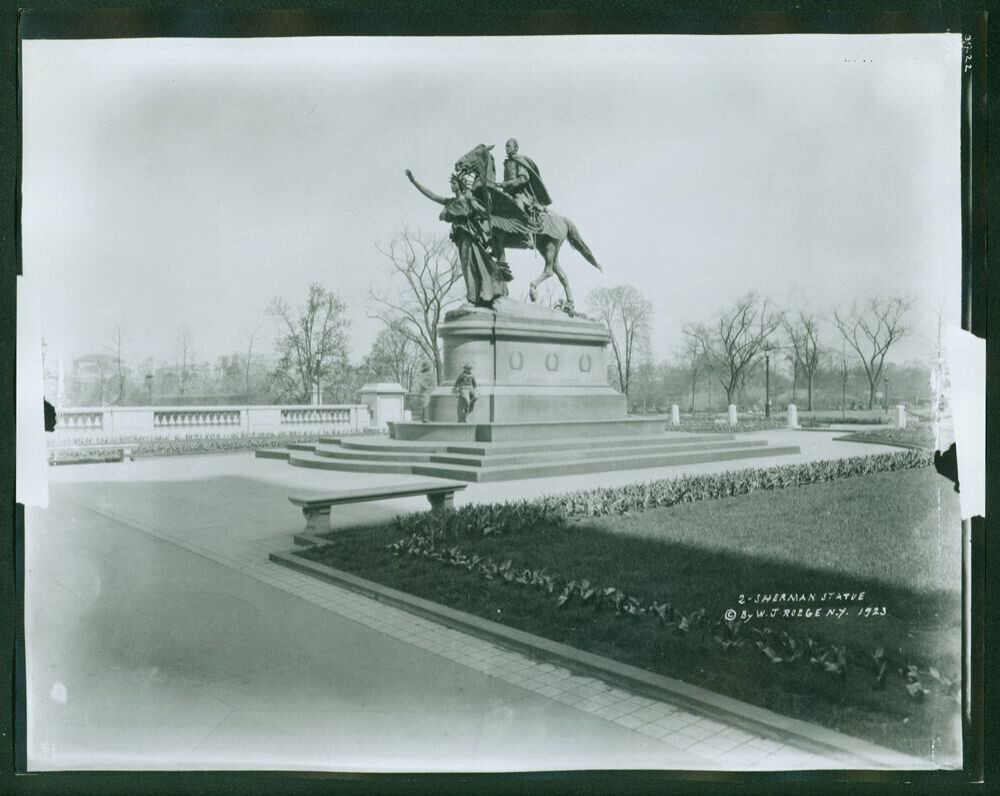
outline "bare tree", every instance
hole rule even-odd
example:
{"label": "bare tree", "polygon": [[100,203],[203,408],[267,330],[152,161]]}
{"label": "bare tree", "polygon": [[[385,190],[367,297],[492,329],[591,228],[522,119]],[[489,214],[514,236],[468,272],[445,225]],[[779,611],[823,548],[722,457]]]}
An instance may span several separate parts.
{"label": "bare tree", "polygon": [[846,418],[846,411],[847,405],[846,398],[848,378],[848,371],[846,351],[846,339],[842,341],[841,366],[842,392],[842,418]]}
{"label": "bare tree", "polygon": [[[116,405],[123,405],[129,374],[129,365],[125,357],[125,345],[124,334],[120,323],[115,325],[110,337],[109,346],[112,365],[112,386],[115,396],[113,400]],[[103,373],[101,379],[103,393]]]}
{"label": "bare tree", "polygon": [[398,322],[400,330],[417,345],[434,368],[436,380],[440,382],[442,365],[438,339],[438,328],[448,308],[458,303],[460,294],[456,286],[463,282],[455,248],[446,237],[428,235],[403,227],[387,245],[377,245],[377,249],[389,261],[391,277],[397,286],[391,290],[370,290],[369,315],[381,320],[388,326]]}
{"label": "bare tree", "polygon": [[813,383],[820,363],[821,349],[819,343],[819,321],[818,317],[804,310],[800,310],[794,319],[784,318],[783,326],[789,342],[793,369],[793,403],[795,390],[795,380],[799,371],[804,375],[807,386],[807,410],[813,411]]}
{"label": "bare tree", "polygon": [[423,351],[407,332],[402,321],[397,320],[381,329],[377,336],[370,352],[365,358],[364,369],[374,379],[390,379],[399,383],[409,392],[412,386],[420,361],[425,359]]}
{"label": "bare tree", "polygon": [[196,355],[194,348],[193,336],[189,326],[185,323],[179,328],[175,348],[175,360],[180,398],[184,397],[186,387]]}
{"label": "bare tree", "polygon": [[106,362],[103,356],[99,356],[96,361],[96,366],[98,378],[98,406],[104,406],[105,398],[105,390],[108,376]]}
{"label": "bare tree", "polygon": [[838,329],[846,342],[859,357],[869,383],[869,410],[874,407],[876,389],[882,374],[886,356],[891,346],[910,332],[905,320],[913,302],[911,298],[894,296],[886,299],[875,297],[861,303],[854,302],[848,312],[835,311],[834,318]]}
{"label": "bare tree", "polygon": [[698,378],[706,371],[707,365],[704,341],[708,336],[704,327],[688,324],[682,329],[684,337],[677,356],[678,362],[687,373],[690,380],[691,394],[690,411],[694,413],[696,391]]}
{"label": "bare tree", "polygon": [[782,322],[782,312],[769,309],[768,300],[751,293],[738,299],[733,306],[721,312],[712,327],[703,327],[702,342],[712,369],[726,393],[727,403],[732,404],[734,397],[744,384],[752,368],[771,336]]}
{"label": "bare tree", "polygon": [[318,283],[313,283],[309,287],[306,303],[293,310],[281,296],[273,298],[267,311],[277,322],[280,330],[276,345],[280,359],[272,377],[282,394],[291,394],[304,403],[309,402],[313,389],[321,386],[324,380],[346,369],[348,357],[348,336],[349,322],[344,316],[346,305],[341,299]]}
{"label": "bare tree", "polygon": [[587,296],[588,309],[605,323],[610,333],[620,390],[627,396],[635,364],[649,353],[650,347],[651,322],[653,310],[652,305],[637,288],[630,285],[621,285],[609,288],[597,288]]}
{"label": "bare tree", "polygon": [[247,332],[245,336],[247,343],[247,348],[244,374],[245,396],[245,402],[249,405],[251,400],[250,389],[250,375],[253,352],[253,347],[256,334],[260,327],[258,326]]}

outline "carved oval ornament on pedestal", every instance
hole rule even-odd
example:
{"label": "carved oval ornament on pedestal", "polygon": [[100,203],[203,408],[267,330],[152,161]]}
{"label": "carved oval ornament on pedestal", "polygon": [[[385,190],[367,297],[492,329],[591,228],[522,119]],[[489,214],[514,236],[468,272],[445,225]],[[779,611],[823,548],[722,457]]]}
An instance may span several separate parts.
{"label": "carved oval ornament on pedestal", "polygon": [[558,370],[559,364],[559,356],[555,353],[551,353],[546,356],[545,363],[546,368],[550,371],[554,371]]}
{"label": "carved oval ornament on pedestal", "polygon": [[523,368],[523,356],[519,351],[515,351],[510,354],[509,361],[509,366],[511,370],[518,371]]}
{"label": "carved oval ornament on pedestal", "polygon": [[591,371],[592,366],[592,362],[591,357],[587,354],[582,354],[579,360],[579,367],[582,372],[587,373]]}

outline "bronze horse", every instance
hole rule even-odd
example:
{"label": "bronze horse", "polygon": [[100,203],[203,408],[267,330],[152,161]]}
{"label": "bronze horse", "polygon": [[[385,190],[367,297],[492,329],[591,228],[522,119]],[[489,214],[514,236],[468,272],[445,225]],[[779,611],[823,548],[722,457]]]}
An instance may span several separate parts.
{"label": "bronze horse", "polygon": [[[571,246],[599,271],[603,270],[572,221],[565,217],[546,210],[541,216],[541,230],[526,236],[525,232],[530,222],[509,196],[500,188],[495,179],[495,161],[490,151],[494,147],[481,144],[456,161],[455,171],[458,176],[471,175],[473,179],[472,191],[483,198],[483,203],[489,210],[495,238],[506,248],[527,248],[531,243],[544,259],[543,272],[530,283],[529,295],[533,302],[537,300],[537,287],[555,273],[563,287],[566,296],[562,307],[572,315],[573,299],[568,279],[557,258],[563,242],[568,240]],[[432,200],[443,204],[445,199],[424,188],[407,169],[406,175],[420,192]]]}

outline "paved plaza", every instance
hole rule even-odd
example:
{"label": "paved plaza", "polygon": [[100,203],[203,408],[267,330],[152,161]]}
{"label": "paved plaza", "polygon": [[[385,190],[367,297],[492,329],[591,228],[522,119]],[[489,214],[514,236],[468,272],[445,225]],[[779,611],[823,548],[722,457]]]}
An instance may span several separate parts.
{"label": "paved plaza", "polygon": [[[139,460],[135,462],[50,468],[50,507],[26,511],[26,607],[29,767],[33,769],[294,769],[392,771],[584,769],[774,769],[850,767],[851,761],[825,759],[773,738],[764,738],[493,645],[268,562],[269,552],[289,550],[304,521],[287,494],[405,482],[413,476],[312,471],[243,453]],[[468,486],[455,503],[513,499],[734,467],[721,463]],[[800,456],[761,459],[761,466],[897,450],[883,446],[834,442],[834,433],[779,431],[762,433],[770,443],[800,445]],[[333,525],[383,520],[403,511],[427,509],[424,497],[338,507]]]}

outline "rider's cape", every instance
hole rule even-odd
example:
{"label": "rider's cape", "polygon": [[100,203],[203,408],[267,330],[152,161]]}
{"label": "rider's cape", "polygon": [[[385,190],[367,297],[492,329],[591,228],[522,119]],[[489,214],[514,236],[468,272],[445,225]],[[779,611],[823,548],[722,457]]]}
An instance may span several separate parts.
{"label": "rider's cape", "polygon": [[[511,196],[495,183],[487,185],[486,204],[489,209],[492,225],[503,232],[521,235],[540,233],[544,227],[545,213],[542,214],[541,223],[530,217],[520,208]],[[527,170],[529,175],[529,184],[539,205],[545,206],[551,204],[551,199],[539,175],[536,164],[527,157],[517,154],[512,157]]]}
{"label": "rider's cape", "polygon": [[546,206],[550,205],[552,201],[541,179],[537,165],[531,159],[519,154],[514,154],[511,157],[524,167],[529,172],[529,183],[536,200],[540,205]]}

